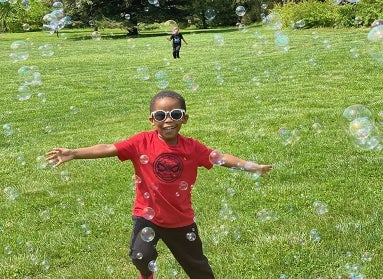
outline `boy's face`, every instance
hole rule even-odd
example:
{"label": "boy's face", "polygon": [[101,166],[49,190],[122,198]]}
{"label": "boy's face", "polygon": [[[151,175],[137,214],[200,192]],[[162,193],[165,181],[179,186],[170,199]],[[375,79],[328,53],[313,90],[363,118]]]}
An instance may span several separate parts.
{"label": "boy's face", "polygon": [[166,97],[157,100],[154,105],[152,111],[161,110],[167,112],[164,121],[156,121],[151,113],[149,120],[158,132],[159,138],[169,144],[177,144],[178,134],[181,128],[182,124],[187,124],[188,116],[185,112],[183,116],[180,120],[175,120],[171,117],[169,112],[175,109],[181,109],[181,105],[180,105],[178,100],[173,98]]}

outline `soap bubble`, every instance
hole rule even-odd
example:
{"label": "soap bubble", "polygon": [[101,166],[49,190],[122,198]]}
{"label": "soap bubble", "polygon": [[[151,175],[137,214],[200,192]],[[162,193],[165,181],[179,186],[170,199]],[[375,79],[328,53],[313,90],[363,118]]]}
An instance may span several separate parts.
{"label": "soap bubble", "polygon": [[52,44],[45,44],[43,45],[39,47],[38,46],[38,50],[39,50],[42,57],[50,57],[54,55],[54,51],[53,46]]}
{"label": "soap bubble", "polygon": [[319,201],[314,201],[313,204],[314,210],[316,214],[321,215],[326,214],[328,212],[328,208],[326,203]]}
{"label": "soap bubble", "polygon": [[92,39],[96,41],[102,40],[101,39],[101,33],[98,31],[93,31],[91,34]]}
{"label": "soap bubble", "polygon": [[235,11],[237,15],[241,17],[245,15],[246,11],[245,7],[243,6],[237,6],[237,7]]}
{"label": "soap bubble", "polygon": [[224,44],[224,38],[223,34],[214,34],[214,44],[219,46],[223,46]]}
{"label": "soap bubble", "polygon": [[143,66],[136,67],[138,68],[136,70],[137,74],[137,78],[144,81],[147,80],[151,79],[150,78],[149,68],[148,67],[143,65]]}
{"label": "soap bubble", "polygon": [[155,213],[154,209],[150,207],[147,207],[143,209],[142,215],[145,219],[150,220],[154,218],[155,214]]}
{"label": "soap bubble", "polygon": [[3,190],[4,195],[5,199],[9,201],[13,201],[17,199],[19,197],[19,193],[17,189],[15,187],[11,186],[6,186]]}
{"label": "soap bubble", "polygon": [[6,123],[4,124],[3,125],[3,132],[4,136],[8,137],[13,135],[14,133],[13,125],[10,123]]}
{"label": "soap bubble", "polygon": [[310,237],[311,241],[316,242],[320,242],[321,240],[320,234],[319,233],[317,229],[312,229],[310,232]]}
{"label": "soap bubble", "polygon": [[195,241],[196,239],[196,234],[193,232],[188,232],[186,235],[186,239],[190,241]]}
{"label": "soap bubble", "polygon": [[154,239],[155,235],[155,234],[154,230],[150,227],[146,227],[141,230],[140,235],[141,239],[146,242],[150,242]]}
{"label": "soap bubble", "polygon": [[214,9],[210,8],[208,8],[205,12],[204,14],[206,19],[210,21],[214,19],[216,15],[216,11]]}
{"label": "soap bubble", "polygon": [[379,62],[383,62],[383,26],[382,24],[378,24],[370,30],[367,36],[368,44],[368,52],[370,56],[374,59]]}
{"label": "soap bubble", "polygon": [[22,26],[24,31],[28,31],[32,28],[31,27],[28,23],[24,23]]}
{"label": "soap bubble", "polygon": [[148,265],[148,269],[153,272],[157,272],[158,270],[158,266],[155,260],[153,260],[149,262]]}
{"label": "soap bubble", "polygon": [[143,153],[140,157],[140,163],[143,164],[148,164],[149,160],[149,159],[148,155],[144,154]]}
{"label": "soap bubble", "polygon": [[223,165],[225,163],[224,160],[223,156],[220,151],[216,150],[214,150],[210,153],[209,158],[210,162],[215,165]]}
{"label": "soap bubble", "polygon": [[279,13],[275,12],[272,12],[263,19],[263,24],[267,29],[276,30],[280,30],[282,27],[282,19]]}
{"label": "soap bubble", "polygon": [[19,40],[12,42],[10,46],[10,58],[14,61],[12,62],[24,61],[28,59],[29,55],[29,48],[28,44],[25,41]]}

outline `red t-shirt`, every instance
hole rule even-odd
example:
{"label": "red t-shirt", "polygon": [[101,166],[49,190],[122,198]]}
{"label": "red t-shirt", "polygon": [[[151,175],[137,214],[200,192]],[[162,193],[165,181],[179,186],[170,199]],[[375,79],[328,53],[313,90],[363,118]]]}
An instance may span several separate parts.
{"label": "red t-shirt", "polygon": [[209,160],[209,156],[212,150],[197,140],[178,135],[178,143],[175,145],[170,145],[159,139],[157,131],[153,130],[154,131],[142,132],[120,142],[115,143],[118,153],[118,158],[122,161],[131,160],[134,166],[136,179],[136,193],[133,211],[133,215],[143,217],[162,227],[173,228],[186,226],[194,223],[194,211],[192,207],[191,196],[191,192],[196,180],[198,167],[212,168],[212,164]]}

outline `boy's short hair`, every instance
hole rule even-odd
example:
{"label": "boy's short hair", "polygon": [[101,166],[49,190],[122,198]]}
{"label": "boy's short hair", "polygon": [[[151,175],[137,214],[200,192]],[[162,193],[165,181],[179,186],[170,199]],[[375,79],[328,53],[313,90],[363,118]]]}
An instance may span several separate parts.
{"label": "boy's short hair", "polygon": [[166,91],[162,91],[158,92],[155,96],[153,96],[150,102],[150,112],[152,112],[156,101],[163,98],[169,98],[176,99],[179,103],[181,107],[180,108],[180,109],[184,109],[186,112],[186,103],[184,97],[182,96],[178,93],[174,91],[168,90],[164,90]]}

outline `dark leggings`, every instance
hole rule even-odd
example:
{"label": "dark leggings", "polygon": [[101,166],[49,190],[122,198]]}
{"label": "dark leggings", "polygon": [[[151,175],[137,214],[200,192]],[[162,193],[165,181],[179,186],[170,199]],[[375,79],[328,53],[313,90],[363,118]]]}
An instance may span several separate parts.
{"label": "dark leggings", "polygon": [[[157,258],[158,254],[157,255],[156,245],[160,239],[162,240],[172,253],[178,262],[191,279],[214,279],[214,275],[206,257],[203,255],[202,243],[198,233],[197,227],[195,223],[186,227],[174,228],[165,228],[157,226],[151,222],[141,217],[137,217],[133,216],[133,230],[131,240],[129,255],[133,263],[143,276],[148,277],[153,273],[148,266],[149,263]],[[149,242],[144,241],[141,237],[141,232],[144,227],[149,227],[153,229],[155,233],[155,236],[153,240]]]}
{"label": "dark leggings", "polygon": [[173,45],[173,57],[176,58],[180,58],[179,54],[180,52],[181,45]]}

